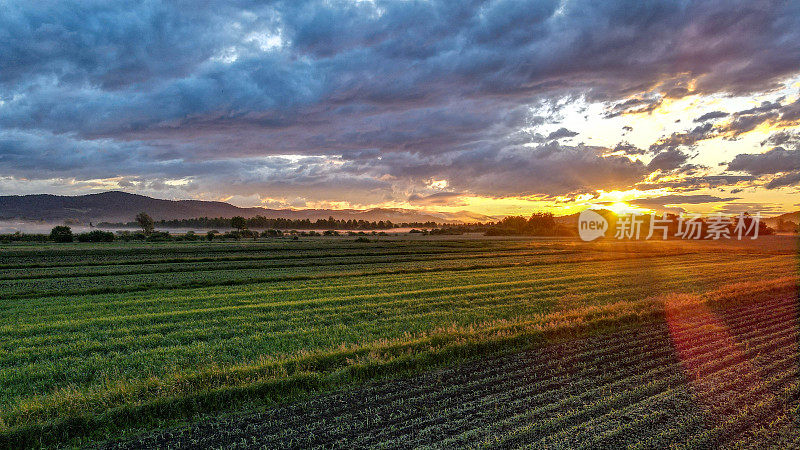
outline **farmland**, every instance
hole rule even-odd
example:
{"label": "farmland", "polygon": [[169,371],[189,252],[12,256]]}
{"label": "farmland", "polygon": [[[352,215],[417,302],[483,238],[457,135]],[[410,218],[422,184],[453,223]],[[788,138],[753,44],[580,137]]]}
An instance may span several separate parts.
{"label": "farmland", "polygon": [[[775,425],[774,442],[791,444],[798,397],[797,360],[797,246],[792,238],[778,236],[752,242],[613,242],[586,244],[568,240],[395,236],[357,242],[343,237],[207,243],[20,245],[0,247],[0,441],[7,446],[33,446],[135,438],[126,445],[229,445],[265,434],[275,447],[347,442],[364,445],[461,445],[466,443],[568,445],[583,442],[597,445],[636,441],[645,447],[678,440],[689,443],[757,442],[765,422]],[[205,423],[173,432],[139,435],[204,419]]]}
{"label": "farmland", "polygon": [[[688,328],[676,330],[672,337],[692,340],[693,356],[684,360],[676,357],[667,323],[655,323],[603,336],[580,339],[446,369],[407,380],[372,384],[367,388],[317,398],[248,417],[209,422],[175,433],[161,433],[114,446],[118,448],[149,446],[188,448],[195,446],[245,447],[255,437],[268,448],[325,446],[344,441],[355,446],[467,446],[474,443],[512,446],[525,443],[535,446],[568,447],[616,447],[637,441],[640,447],[664,447],[677,440],[697,446],[720,445],[752,445],[798,447],[800,438],[793,425],[793,409],[800,394],[800,379],[797,372],[796,305],[793,298],[783,297],[757,305],[728,309],[721,315],[737,338],[751,348],[742,356],[711,331],[695,332]],[[732,393],[717,421],[710,424],[702,401],[726,391]],[[758,355],[757,370],[770,375],[760,384],[746,378],[740,391],[734,377],[757,377],[743,357]],[[703,376],[692,380],[683,370],[687,363],[703,369]],[[693,326],[708,326],[712,316],[704,314],[691,317]],[[757,432],[764,419],[773,420],[773,430]]]}

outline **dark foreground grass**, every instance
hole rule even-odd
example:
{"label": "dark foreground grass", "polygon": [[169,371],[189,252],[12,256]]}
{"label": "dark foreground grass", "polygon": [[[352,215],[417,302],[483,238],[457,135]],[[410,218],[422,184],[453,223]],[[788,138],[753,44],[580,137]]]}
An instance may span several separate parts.
{"label": "dark foreground grass", "polygon": [[[377,378],[402,376],[487,355],[509,352],[556,340],[662,320],[666,310],[664,292],[692,292],[703,296],[682,302],[687,310],[712,300],[726,304],[740,301],[742,291],[750,301],[796,288],[797,263],[793,248],[779,246],[764,251],[754,248],[733,254],[719,249],[669,243],[642,247],[581,246],[561,241],[548,242],[490,241],[492,262],[469,266],[482,250],[474,241],[395,242],[374,243],[373,251],[402,248],[403,255],[390,254],[360,263],[358,274],[309,273],[301,279],[241,282],[221,277],[203,288],[143,288],[106,295],[83,293],[3,298],[0,332],[0,402],[0,443],[7,447],[72,444],[195,419],[204,414],[251,409],[284,402],[310,393],[337,389]],[[326,258],[355,258],[370,247],[341,240],[321,240],[317,247],[302,242],[310,262],[325,267]],[[287,244],[249,245],[246,252],[273,253],[268,264],[297,261]],[[109,268],[124,264],[126,247],[97,250]],[[91,258],[83,267],[77,253],[65,246],[66,257],[77,271],[96,266]],[[34,264],[36,250],[13,249],[17,264]],[[119,289],[137,285],[125,276],[108,275],[106,283]],[[176,248],[190,260],[192,247],[206,256],[209,245]],[[47,261],[60,267],[58,248],[47,248]],[[214,255],[241,254],[239,246],[227,251],[224,245],[214,249]],[[175,264],[167,249],[160,247],[155,258]],[[394,273],[381,273],[378,265],[395,265]],[[141,248],[132,248],[131,259],[145,256]],[[190,273],[190,261],[175,272]],[[42,281],[59,279],[48,274]],[[276,269],[265,264],[264,272]]]}

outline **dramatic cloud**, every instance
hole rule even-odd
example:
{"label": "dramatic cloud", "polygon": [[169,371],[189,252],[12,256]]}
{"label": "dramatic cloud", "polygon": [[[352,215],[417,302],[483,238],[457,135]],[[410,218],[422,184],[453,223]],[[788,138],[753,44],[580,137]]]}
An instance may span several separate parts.
{"label": "dramatic cloud", "polygon": [[672,179],[664,181],[660,180],[655,182],[643,182],[637,184],[637,188],[644,190],[653,189],[670,189],[676,191],[692,191],[690,190],[717,188],[728,186],[734,186],[741,183],[748,183],[753,181],[755,177],[750,175],[713,175],[709,176],[696,176],[677,179]]}
{"label": "dramatic cloud", "polygon": [[800,185],[800,171],[796,171],[792,172],[788,172],[771,178],[765,186],[768,189],[774,189],[782,187],[795,186]]}
{"label": "dramatic cloud", "polygon": [[632,98],[612,106],[605,116],[607,118],[611,118],[626,114],[638,114],[650,112],[656,109],[662,102],[662,97],[656,97],[654,98]]}
{"label": "dramatic cloud", "polygon": [[551,133],[547,136],[547,140],[557,140],[557,139],[573,137],[579,134],[578,132],[571,131],[563,127]]}
{"label": "dramatic cloud", "polygon": [[[728,170],[745,172],[757,176],[761,176],[768,182],[763,186],[767,189],[773,189],[790,186],[800,185],[800,146],[795,146],[795,148],[786,150],[782,147],[775,147],[765,153],[757,154],[738,154],[728,165]],[[776,134],[772,136],[770,140],[776,140],[788,143],[795,142],[796,136]]]}
{"label": "dramatic cloud", "polygon": [[728,166],[728,170],[735,171],[743,171],[755,175],[773,174],[777,173],[800,170],[800,150],[787,150],[780,147],[776,147],[762,154],[738,154]]}
{"label": "dramatic cloud", "polygon": [[709,195],[688,195],[672,194],[659,197],[634,200],[630,202],[634,205],[654,209],[661,209],[668,205],[697,204],[712,203],[730,201],[739,199],[739,197],[725,197],[727,198]]}
{"label": "dramatic cloud", "polygon": [[[75,183],[112,178],[131,190],[193,193],[369,203],[402,202],[430,205],[459,201],[455,193],[493,197],[533,195],[553,196],[604,189],[627,189],[646,180],[651,171],[689,171],[697,143],[724,135],[733,138],[765,124],[790,128],[800,120],[800,104],[789,96],[740,112],[713,111],[699,116],[693,129],[665,128],[659,141],[627,143],[611,149],[622,137],[601,144],[589,139],[603,135],[601,127],[582,129],[592,116],[613,122],[637,115],[655,116],[660,108],[687,96],[730,96],[772,92],[800,73],[800,3],[780,1],[555,1],[488,0],[403,2],[377,0],[372,2],[310,0],[265,2],[18,2],[5,5],[0,13],[0,177],[31,181],[63,179]],[[728,169],[760,176],[759,163],[739,154]],[[425,190],[430,179],[446,180],[454,191],[436,194]],[[797,183],[790,169],[775,173],[775,183]],[[634,137],[633,127],[615,122],[615,129]],[[572,117],[570,106],[583,105]]]}
{"label": "dramatic cloud", "polygon": [[624,154],[634,156],[639,155],[643,155],[647,153],[647,150],[639,148],[627,142],[620,142],[612,149],[616,152],[621,152]]}
{"label": "dramatic cloud", "polygon": [[696,127],[690,131],[684,132],[676,132],[667,137],[661,138],[650,146],[649,151],[657,154],[664,151],[672,150],[676,147],[682,146],[687,147],[692,147],[700,141],[711,138],[714,134],[713,126],[710,122]]}
{"label": "dramatic cloud", "polygon": [[728,116],[729,114],[725,112],[721,111],[713,111],[704,114],[694,120],[696,122],[703,122]]}
{"label": "dramatic cloud", "polygon": [[745,202],[738,202],[734,203],[729,203],[715,208],[715,211],[721,214],[728,215],[738,215],[745,212],[753,214],[759,213],[763,216],[782,212],[783,211],[779,205],[761,203]]}
{"label": "dramatic cloud", "polygon": [[672,147],[671,149],[665,150],[657,154],[649,163],[647,167],[652,170],[660,170],[663,172],[671,171],[679,168],[688,160],[689,156],[685,153]]}
{"label": "dramatic cloud", "polygon": [[797,125],[798,120],[800,120],[800,100],[783,105],[779,102],[763,102],[760,106],[742,111],[737,112],[733,114],[730,123],[720,127],[720,130],[734,137],[753,130],[760,125],[765,124],[772,124],[786,126]]}
{"label": "dramatic cloud", "polygon": [[428,195],[412,194],[408,199],[409,203],[416,205],[432,206],[451,205],[460,205],[464,204],[458,200],[464,194],[457,192],[440,192]]}

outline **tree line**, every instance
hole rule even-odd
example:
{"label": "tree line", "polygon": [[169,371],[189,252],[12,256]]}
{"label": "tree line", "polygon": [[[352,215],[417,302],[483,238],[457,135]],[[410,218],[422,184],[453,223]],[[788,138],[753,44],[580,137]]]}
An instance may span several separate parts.
{"label": "tree line", "polygon": [[541,213],[537,212],[526,218],[523,216],[509,216],[491,225],[485,233],[488,236],[518,235],[523,236],[572,236],[576,234],[575,228],[557,223],[552,213]]}
{"label": "tree line", "polygon": [[[375,230],[399,228],[434,228],[439,225],[435,222],[407,222],[397,223],[387,220],[373,221],[349,219],[336,219],[332,217],[317,220],[303,219],[269,218],[262,216],[247,218],[238,216],[231,218],[219,217],[215,218],[203,217],[187,219],[158,220],[153,222],[153,226],[168,228],[188,228],[211,229],[217,228],[254,229],[280,229],[287,230],[291,229],[304,230],[318,229],[323,230]],[[102,228],[125,227],[141,227],[142,223],[138,215],[136,221],[124,223],[101,222],[97,225]]]}
{"label": "tree line", "polygon": [[[102,223],[98,226],[108,227],[125,225],[142,229],[137,232],[119,231],[115,234],[109,231],[95,230],[74,235],[69,226],[55,226],[49,235],[18,233],[0,236],[2,242],[20,241],[39,242],[110,242],[116,240],[140,240],[155,241],[213,239],[271,238],[285,236],[284,230],[292,236],[329,236],[340,235],[335,230],[350,230],[347,234],[353,236],[365,234],[362,230],[369,230],[375,235],[377,230],[396,228],[413,228],[410,233],[442,235],[457,235],[465,233],[481,233],[488,236],[538,236],[549,237],[577,235],[577,227],[558,223],[552,213],[533,213],[530,217],[518,216],[508,216],[497,222],[461,224],[439,224],[432,222],[393,223],[389,221],[338,220],[331,217],[314,221],[307,219],[270,219],[260,216],[247,219],[241,216],[230,218],[205,218],[154,221],[146,212],[138,213],[134,221],[123,224]],[[172,236],[167,232],[154,230],[156,226],[182,228],[231,228],[235,230],[222,233],[214,229],[201,236],[189,231],[182,235]],[[675,237],[681,228],[679,215],[669,214],[659,221],[666,223],[665,231],[671,237]],[[696,221],[695,234],[704,238],[709,234],[711,219],[699,218]],[[750,230],[746,235],[771,235],[776,231],[759,221],[757,230]],[[608,211],[601,211],[609,223],[609,231],[613,232],[621,218]],[[647,230],[651,227],[649,215],[641,215],[641,230]],[[754,219],[747,214],[743,223],[749,229]],[[796,232],[796,224],[789,222],[781,225]],[[734,233],[734,221],[726,227],[728,233]],[[322,233],[297,230],[326,230]]]}

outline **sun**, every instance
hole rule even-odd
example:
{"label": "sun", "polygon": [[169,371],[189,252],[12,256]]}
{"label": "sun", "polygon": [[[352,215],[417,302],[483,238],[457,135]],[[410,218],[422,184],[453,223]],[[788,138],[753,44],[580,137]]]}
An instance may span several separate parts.
{"label": "sun", "polygon": [[608,210],[609,210],[618,216],[623,216],[634,213],[638,214],[649,213],[651,210],[630,205],[624,202],[619,201],[603,207]]}

